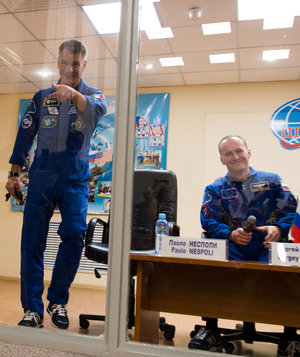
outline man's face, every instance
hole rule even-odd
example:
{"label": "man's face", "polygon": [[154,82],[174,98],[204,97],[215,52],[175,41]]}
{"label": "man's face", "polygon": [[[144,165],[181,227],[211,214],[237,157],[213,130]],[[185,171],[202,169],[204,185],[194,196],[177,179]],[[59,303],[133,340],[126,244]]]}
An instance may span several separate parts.
{"label": "man's face", "polygon": [[237,138],[229,138],[220,144],[220,151],[221,155],[220,158],[223,165],[226,165],[229,173],[233,176],[235,176],[241,173],[245,172],[249,170],[249,160],[251,156],[251,151],[249,148],[247,149],[244,143],[241,139]]}
{"label": "man's face", "polygon": [[61,84],[67,85],[74,88],[78,86],[80,82],[82,75],[87,63],[82,57],[81,53],[72,54],[68,49],[64,49],[59,56],[58,61],[58,65],[59,73],[61,80]]}

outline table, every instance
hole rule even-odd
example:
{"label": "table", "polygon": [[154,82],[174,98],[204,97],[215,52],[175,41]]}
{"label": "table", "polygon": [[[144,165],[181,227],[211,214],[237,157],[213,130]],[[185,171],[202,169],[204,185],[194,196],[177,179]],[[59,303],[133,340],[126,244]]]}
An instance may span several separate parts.
{"label": "table", "polygon": [[212,317],[242,321],[256,322],[299,327],[300,323],[300,267],[277,266],[261,263],[230,261],[226,262],[156,256],[151,254],[131,254],[131,260],[137,261],[136,315],[135,322],[135,341],[140,341],[152,343],[158,343],[159,325],[159,318],[160,312],[165,312]]}

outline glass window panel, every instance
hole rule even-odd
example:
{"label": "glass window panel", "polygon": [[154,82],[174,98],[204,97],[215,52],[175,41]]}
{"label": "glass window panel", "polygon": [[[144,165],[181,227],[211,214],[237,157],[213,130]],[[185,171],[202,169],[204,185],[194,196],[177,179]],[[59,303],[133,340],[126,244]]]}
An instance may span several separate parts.
{"label": "glass window panel", "polygon": [[[115,32],[100,34],[82,7],[99,6],[107,2],[86,0],[76,1],[4,1],[0,1],[0,85],[2,149],[1,164],[3,180],[3,196],[7,193],[4,188],[10,168],[8,161],[12,154],[18,127],[23,131],[11,161],[22,167],[19,179],[24,200],[28,205],[27,213],[23,215],[25,204],[14,199],[2,202],[3,235],[7,238],[1,241],[0,281],[3,301],[1,305],[0,323],[17,325],[24,315],[20,301],[20,266],[24,279],[22,299],[24,309],[44,313],[44,329],[54,330],[50,317],[46,311],[49,298],[56,305],[68,303],[69,328],[65,331],[83,336],[87,335],[102,341],[104,334],[104,322],[91,321],[88,330],[86,320],[79,326],[79,314],[105,314],[106,306],[107,266],[106,261],[96,262],[86,258],[83,253],[77,274],[77,267],[84,241],[86,226],[94,216],[107,222],[111,199],[112,157],[114,142],[114,129],[119,33]],[[87,47],[87,56],[72,44],[59,52],[60,44],[74,39]],[[22,247],[23,264],[20,264],[20,247],[23,216],[28,227],[27,238]],[[58,248],[64,251],[58,263],[58,271],[52,273]],[[101,225],[97,224],[95,230],[95,241],[101,241],[103,231]],[[33,143],[27,159],[24,142]],[[42,258],[47,236],[47,245],[44,258],[45,271],[43,277]],[[94,267],[99,269],[101,280],[95,279]],[[48,287],[52,278],[52,286],[47,300]],[[17,177],[12,177],[13,185],[17,185]],[[68,284],[73,281],[68,297]],[[19,171],[20,167],[14,166],[12,171]],[[50,230],[47,222],[51,217]],[[120,13],[115,20],[120,22]],[[63,314],[60,308],[55,313]],[[29,323],[34,321],[28,316]],[[64,243],[60,246],[62,236]]]}
{"label": "glass window panel", "polygon": [[[297,288],[292,288],[288,295],[277,286],[274,292],[269,281],[282,278],[286,289],[290,286],[286,278],[298,283],[299,267],[269,265],[269,251],[264,242],[270,231],[277,232],[270,239],[286,239],[293,219],[300,188],[294,171],[289,167],[298,155],[297,124],[286,117],[287,110],[292,110],[294,98],[298,98],[298,64],[294,61],[298,48],[296,15],[293,27],[264,30],[262,20],[238,21],[237,10],[242,1],[202,1],[198,8],[184,0],[141,1],[140,36],[138,70],[138,94],[136,120],[135,179],[133,188],[132,227],[132,276],[138,276],[135,280],[135,328],[128,327],[128,339],[163,346],[172,346],[188,350],[193,347],[198,350],[201,340],[191,342],[200,327],[207,324],[203,317],[219,318],[218,328],[242,330],[244,321],[253,321],[257,331],[275,333],[272,344],[257,342],[250,346],[253,354],[276,355],[280,336],[293,342],[298,339],[295,318],[289,319],[290,314],[295,316],[293,308],[286,308],[278,317],[267,306],[263,314],[260,309],[265,298],[274,306],[288,306],[290,297],[295,303],[300,294]],[[236,187],[225,186],[215,208],[203,206],[202,215],[209,215],[206,210],[220,209],[220,215],[214,214],[215,219],[229,228],[227,234],[221,235],[219,225],[215,231],[216,238],[227,238],[230,231],[251,225],[246,223],[248,216],[255,216],[257,227],[266,227],[264,233],[256,231],[246,235],[251,242],[229,242],[230,262],[219,262],[200,257],[197,249],[193,258],[185,256],[183,247],[173,247],[174,257],[159,257],[154,254],[155,242],[155,222],[160,212],[166,214],[167,221],[179,224],[181,238],[199,240],[204,229],[208,227],[204,219],[200,222],[200,210],[204,197],[209,202],[213,200],[211,191],[204,196],[205,188],[219,177],[224,177],[228,171],[238,177],[245,195]],[[227,135],[239,135],[247,141],[245,177],[239,176],[229,161],[219,154],[218,146],[220,139]],[[289,49],[289,58],[263,61],[263,50],[274,50]],[[222,344],[223,352],[234,349],[236,354],[243,355],[250,348],[244,341],[235,341],[230,344]],[[177,179],[177,197],[171,194],[173,187],[171,178],[163,178],[164,170],[173,172]],[[202,27],[207,24],[214,27],[213,34],[205,34]],[[217,25],[228,23],[226,31],[217,31]],[[249,334],[254,325],[245,323],[244,329]],[[255,176],[248,166],[264,171]],[[245,205],[243,214],[241,203],[233,200],[235,194]],[[295,348],[295,344],[281,344],[280,348]],[[208,327],[215,331],[215,322],[210,320]],[[162,99],[168,98],[167,109],[161,104]],[[283,223],[283,216],[287,224],[283,229],[275,228]],[[243,255],[233,256],[233,250],[243,251]],[[235,166],[242,163],[237,154]],[[209,61],[216,55],[218,62]],[[168,183],[168,190],[160,189]],[[275,111],[282,106],[280,115]],[[284,127],[279,119],[286,120]],[[247,249],[251,251],[250,255],[244,254]]]}

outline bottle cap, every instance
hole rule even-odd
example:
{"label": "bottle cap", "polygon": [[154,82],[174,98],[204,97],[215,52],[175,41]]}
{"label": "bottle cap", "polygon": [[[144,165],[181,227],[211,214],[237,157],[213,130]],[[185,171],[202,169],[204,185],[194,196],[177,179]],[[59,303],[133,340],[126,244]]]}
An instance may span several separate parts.
{"label": "bottle cap", "polygon": [[164,213],[159,213],[159,218],[161,219],[165,219],[166,218],[166,214]]}

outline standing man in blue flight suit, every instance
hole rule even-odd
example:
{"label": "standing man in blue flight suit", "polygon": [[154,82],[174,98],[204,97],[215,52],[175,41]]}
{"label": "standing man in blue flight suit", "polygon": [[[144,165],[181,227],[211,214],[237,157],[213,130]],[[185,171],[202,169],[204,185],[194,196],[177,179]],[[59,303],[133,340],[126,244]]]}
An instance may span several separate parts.
{"label": "standing man in blue flight suit", "polygon": [[[277,174],[253,170],[249,165],[251,151],[242,137],[234,135],[229,135],[220,140],[219,149],[221,163],[227,167],[228,171],[226,176],[218,179],[206,187],[201,212],[201,224],[209,237],[229,240],[229,259],[268,262],[269,260],[269,243],[282,241],[286,239],[295,214],[297,203],[295,198],[288,188]],[[188,348],[197,349],[207,350],[214,346],[220,337],[217,325],[217,319],[203,318],[207,320],[206,328],[202,328],[190,342]],[[255,222],[248,220],[251,215]],[[285,346],[281,346],[281,350],[285,350]]]}
{"label": "standing man in blue flight suit", "polygon": [[91,176],[89,168],[89,154],[90,140],[97,123],[106,112],[106,102],[103,93],[97,89],[89,86],[81,78],[87,63],[87,48],[80,41],[70,40],[61,44],[59,48],[58,67],[60,78],[58,83],[49,88],[38,91],[33,97],[21,122],[12,155],[9,161],[12,164],[5,189],[18,200],[17,192],[22,192],[18,178],[34,139],[37,134],[37,146],[33,162],[29,172],[29,184],[23,222],[21,248],[21,300],[25,315],[18,325],[33,327],[43,327],[44,307],[42,297],[44,286],[44,273],[43,258],[50,220],[57,204],[60,210],[62,220],[58,230],[61,240],[47,296],[49,303],[47,309],[53,326],[64,329],[68,328],[67,304],[69,296],[69,288],[74,278],[78,268],[84,243],[88,202],[88,189],[87,182]]}

